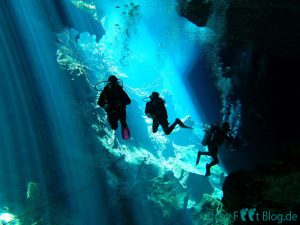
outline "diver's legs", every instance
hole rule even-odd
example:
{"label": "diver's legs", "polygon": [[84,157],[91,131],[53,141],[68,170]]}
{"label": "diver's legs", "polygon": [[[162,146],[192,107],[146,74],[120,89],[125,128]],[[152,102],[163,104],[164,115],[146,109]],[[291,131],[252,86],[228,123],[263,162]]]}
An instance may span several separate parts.
{"label": "diver's legs", "polygon": [[109,112],[107,113],[108,121],[112,129],[115,130],[118,128],[118,118],[115,113],[111,113]]}
{"label": "diver's legs", "polygon": [[200,160],[201,155],[206,155],[211,156],[211,153],[209,152],[204,152],[198,151],[196,163],[196,165],[198,165]]}
{"label": "diver's legs", "polygon": [[156,133],[158,129],[159,125],[159,122],[157,120],[153,119],[152,129],[153,133]]}
{"label": "diver's legs", "polygon": [[185,125],[181,120],[177,118],[175,121],[175,123],[176,121],[178,125],[182,128],[187,128],[191,129],[191,127]]}
{"label": "diver's legs", "polygon": [[127,128],[128,127],[127,122],[126,120],[122,119],[120,119],[121,127],[123,128]]}
{"label": "diver's legs", "polygon": [[183,124],[183,122],[181,120],[177,118],[171,126],[169,126],[169,124],[167,120],[160,121],[160,123],[162,127],[165,134],[167,135],[171,134],[174,129],[175,128],[177,124],[181,127],[184,128],[192,128],[190,127],[189,127]]}
{"label": "diver's legs", "polygon": [[212,162],[206,165],[206,172],[205,176],[209,176],[211,173],[210,172],[210,168],[215,165],[219,163],[219,161],[217,155],[218,154],[214,154],[212,155],[213,161]]}
{"label": "diver's legs", "polygon": [[125,107],[121,109],[120,114],[120,119],[121,127],[124,128],[128,127],[126,120],[126,108]]}
{"label": "diver's legs", "polygon": [[218,145],[214,144],[210,144],[206,147],[208,147],[208,151],[212,156],[212,158],[215,154],[217,157],[218,151]]}
{"label": "diver's legs", "polygon": [[170,127],[169,124],[167,120],[164,120],[160,122],[161,125],[165,134],[168,135],[171,133],[172,133],[172,132],[176,126],[178,124],[176,120],[175,121]]}

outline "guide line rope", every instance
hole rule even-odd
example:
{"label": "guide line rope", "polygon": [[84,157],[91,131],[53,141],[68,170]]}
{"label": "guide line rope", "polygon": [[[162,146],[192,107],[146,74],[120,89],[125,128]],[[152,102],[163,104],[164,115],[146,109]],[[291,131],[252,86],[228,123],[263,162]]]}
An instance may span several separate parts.
{"label": "guide line rope", "polygon": [[100,181],[93,183],[85,186],[77,190],[66,195],[50,201],[40,206],[25,213],[6,223],[6,224],[10,224],[15,221],[19,219],[34,213],[44,208],[55,204],[61,202],[66,199],[81,192],[88,190],[88,189],[97,185],[100,184]]}

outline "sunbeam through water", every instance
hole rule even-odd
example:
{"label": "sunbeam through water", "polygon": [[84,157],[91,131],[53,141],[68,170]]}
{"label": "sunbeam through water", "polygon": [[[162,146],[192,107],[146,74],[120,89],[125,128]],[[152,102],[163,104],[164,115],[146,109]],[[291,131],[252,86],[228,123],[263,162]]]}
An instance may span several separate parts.
{"label": "sunbeam through water", "polygon": [[[0,166],[1,189],[0,200],[1,213],[0,224],[14,223],[5,221],[4,214],[11,212],[17,215],[12,221],[28,224],[165,224],[166,218],[171,221],[176,210],[193,207],[200,201],[191,187],[193,174],[205,175],[205,164],[211,159],[204,157],[200,166],[195,167],[195,160],[198,150],[205,148],[199,144],[203,135],[202,126],[207,120],[201,106],[197,105],[194,94],[189,83],[189,77],[195,65],[203,55],[204,45],[212,41],[213,32],[207,28],[199,28],[176,13],[177,0],[116,1],[100,0],[91,1],[69,0],[57,0],[42,2],[35,0],[4,0],[1,4],[0,20],[1,24],[1,74],[0,141],[2,162]],[[112,73],[120,79],[132,102],[127,108],[127,121],[131,130],[131,137],[129,141],[122,140],[120,130],[113,131],[108,127],[106,113],[96,105],[99,94],[94,85],[107,79]],[[176,128],[171,135],[167,136],[160,129],[156,134],[152,133],[151,121],[144,112],[146,102],[153,91],[159,92],[166,102],[170,123],[179,118],[195,129],[184,129]],[[209,194],[219,200],[222,196],[220,177],[224,173],[221,167],[217,166],[212,169],[213,174],[210,180],[197,176],[204,181],[199,188],[200,195]],[[183,224],[190,224],[191,214],[187,214]],[[105,83],[100,83],[97,90],[102,90]],[[198,76],[207,76],[210,74],[198,74]]]}

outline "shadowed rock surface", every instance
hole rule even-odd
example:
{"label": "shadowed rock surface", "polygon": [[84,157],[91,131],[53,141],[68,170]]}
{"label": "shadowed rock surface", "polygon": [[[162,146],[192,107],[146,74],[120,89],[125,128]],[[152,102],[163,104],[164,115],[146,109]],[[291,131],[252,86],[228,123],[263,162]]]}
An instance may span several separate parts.
{"label": "shadowed rock surface", "polygon": [[[230,158],[221,152],[225,168],[231,171],[241,168],[254,168],[256,163],[262,160],[279,157],[279,152],[283,151],[286,144],[300,141],[297,136],[300,125],[298,117],[300,113],[298,107],[293,107],[300,95],[297,79],[295,75],[299,73],[300,55],[300,46],[299,42],[300,32],[300,2],[295,0],[279,1],[264,0],[260,1],[237,0],[228,2],[225,16],[221,15],[219,20],[225,20],[225,31],[220,40],[220,49],[218,54],[222,65],[222,76],[229,79],[232,85],[229,100],[233,102],[240,100],[243,107],[241,112],[242,126],[239,131],[243,139],[243,147],[241,152]],[[184,9],[185,13],[180,14],[199,26],[195,18],[202,19],[204,14],[195,9],[205,3],[198,1],[187,2],[179,2],[179,8]],[[220,5],[212,9],[207,9],[206,13],[220,11]],[[186,4],[193,4],[190,2],[197,2],[198,6],[186,7]]]}
{"label": "shadowed rock surface", "polygon": [[286,162],[274,161],[270,161],[259,165],[253,172],[241,171],[231,173],[226,179],[223,188],[224,196],[222,202],[224,203],[224,207],[230,212],[237,210],[238,211],[244,208],[255,208],[260,211],[267,210],[271,210],[275,213],[282,213],[290,210],[295,213],[299,213],[299,208],[300,196],[298,191],[300,187],[300,183],[299,179],[300,175],[300,170],[296,164],[287,164]]}
{"label": "shadowed rock surface", "polygon": [[191,0],[178,0],[179,3],[177,8],[177,12],[182,16],[186,18],[198,26],[205,26],[206,24],[212,9],[212,3],[211,1],[203,0],[195,0],[189,1]]}
{"label": "shadowed rock surface", "polygon": [[[243,142],[242,149],[231,157],[222,152],[220,158],[228,172],[234,171],[226,178],[223,188],[224,195],[222,201],[228,213],[245,208],[256,208],[260,210],[270,210],[276,213],[281,213],[291,210],[295,213],[299,213],[300,196],[298,191],[300,187],[299,148],[299,107],[294,107],[300,96],[296,74],[299,74],[300,56],[300,46],[299,42],[300,32],[300,2],[293,0],[282,1],[262,0],[236,0],[228,2],[226,13],[223,19],[226,25],[224,34],[221,38],[219,55],[223,71],[229,68],[227,72],[223,72],[222,76],[231,81],[232,91],[229,98],[232,102],[240,100],[242,104],[242,126],[239,131]],[[181,3],[180,9],[184,9],[184,13],[179,13],[200,27],[197,19],[202,20],[204,14],[212,11],[209,7],[205,13],[195,10],[203,3],[199,1],[190,1],[199,4],[192,9],[186,6],[187,2]]]}
{"label": "shadowed rock surface", "polygon": [[55,0],[53,1],[46,1],[38,4],[41,4],[45,14],[49,15],[49,19],[48,24],[50,21],[50,27],[52,27],[53,31],[59,33],[66,29],[70,29],[72,28],[76,30],[79,34],[87,31],[90,35],[95,35],[97,43],[101,39],[105,32],[103,27],[101,23],[95,19],[95,17],[90,14],[84,7],[79,8],[74,5],[71,1],[65,1]]}
{"label": "shadowed rock surface", "polygon": [[[225,39],[227,47],[232,48],[242,48],[252,44],[257,49],[265,52],[273,56],[288,58],[299,58],[300,48],[298,44],[300,36],[300,26],[298,21],[300,20],[300,2],[296,0],[279,1],[269,0],[235,0],[229,2],[225,17],[226,29]],[[214,1],[200,1],[194,0],[190,1],[182,0],[178,4],[178,13],[198,26],[205,26],[210,15],[213,11],[212,6]]]}
{"label": "shadowed rock surface", "polygon": [[226,15],[227,31],[226,39],[230,47],[242,47],[252,43],[257,49],[265,52],[270,55],[282,58],[299,58],[300,48],[298,43],[300,36],[300,26],[298,21],[300,20],[300,2],[293,0],[281,1],[259,0],[250,1],[248,0],[238,0],[236,1],[230,1]]}

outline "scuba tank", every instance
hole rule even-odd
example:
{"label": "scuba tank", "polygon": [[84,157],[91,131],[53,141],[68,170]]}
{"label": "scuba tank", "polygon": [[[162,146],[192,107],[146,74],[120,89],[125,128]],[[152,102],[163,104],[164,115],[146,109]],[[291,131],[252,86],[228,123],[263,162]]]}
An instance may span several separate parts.
{"label": "scuba tank", "polygon": [[223,141],[224,137],[223,138],[222,132],[218,126],[214,124],[210,124],[212,125],[206,125],[205,129],[204,130],[205,133],[201,143],[204,146],[206,146],[210,144],[214,144],[221,145]]}
{"label": "scuba tank", "polygon": [[201,145],[206,146],[209,144],[211,137],[211,135],[209,131],[205,130],[204,136],[201,142]]}
{"label": "scuba tank", "polygon": [[210,143],[212,135],[211,132],[211,126],[209,125],[205,125],[204,134],[202,141],[201,140],[201,145],[206,146]]}

